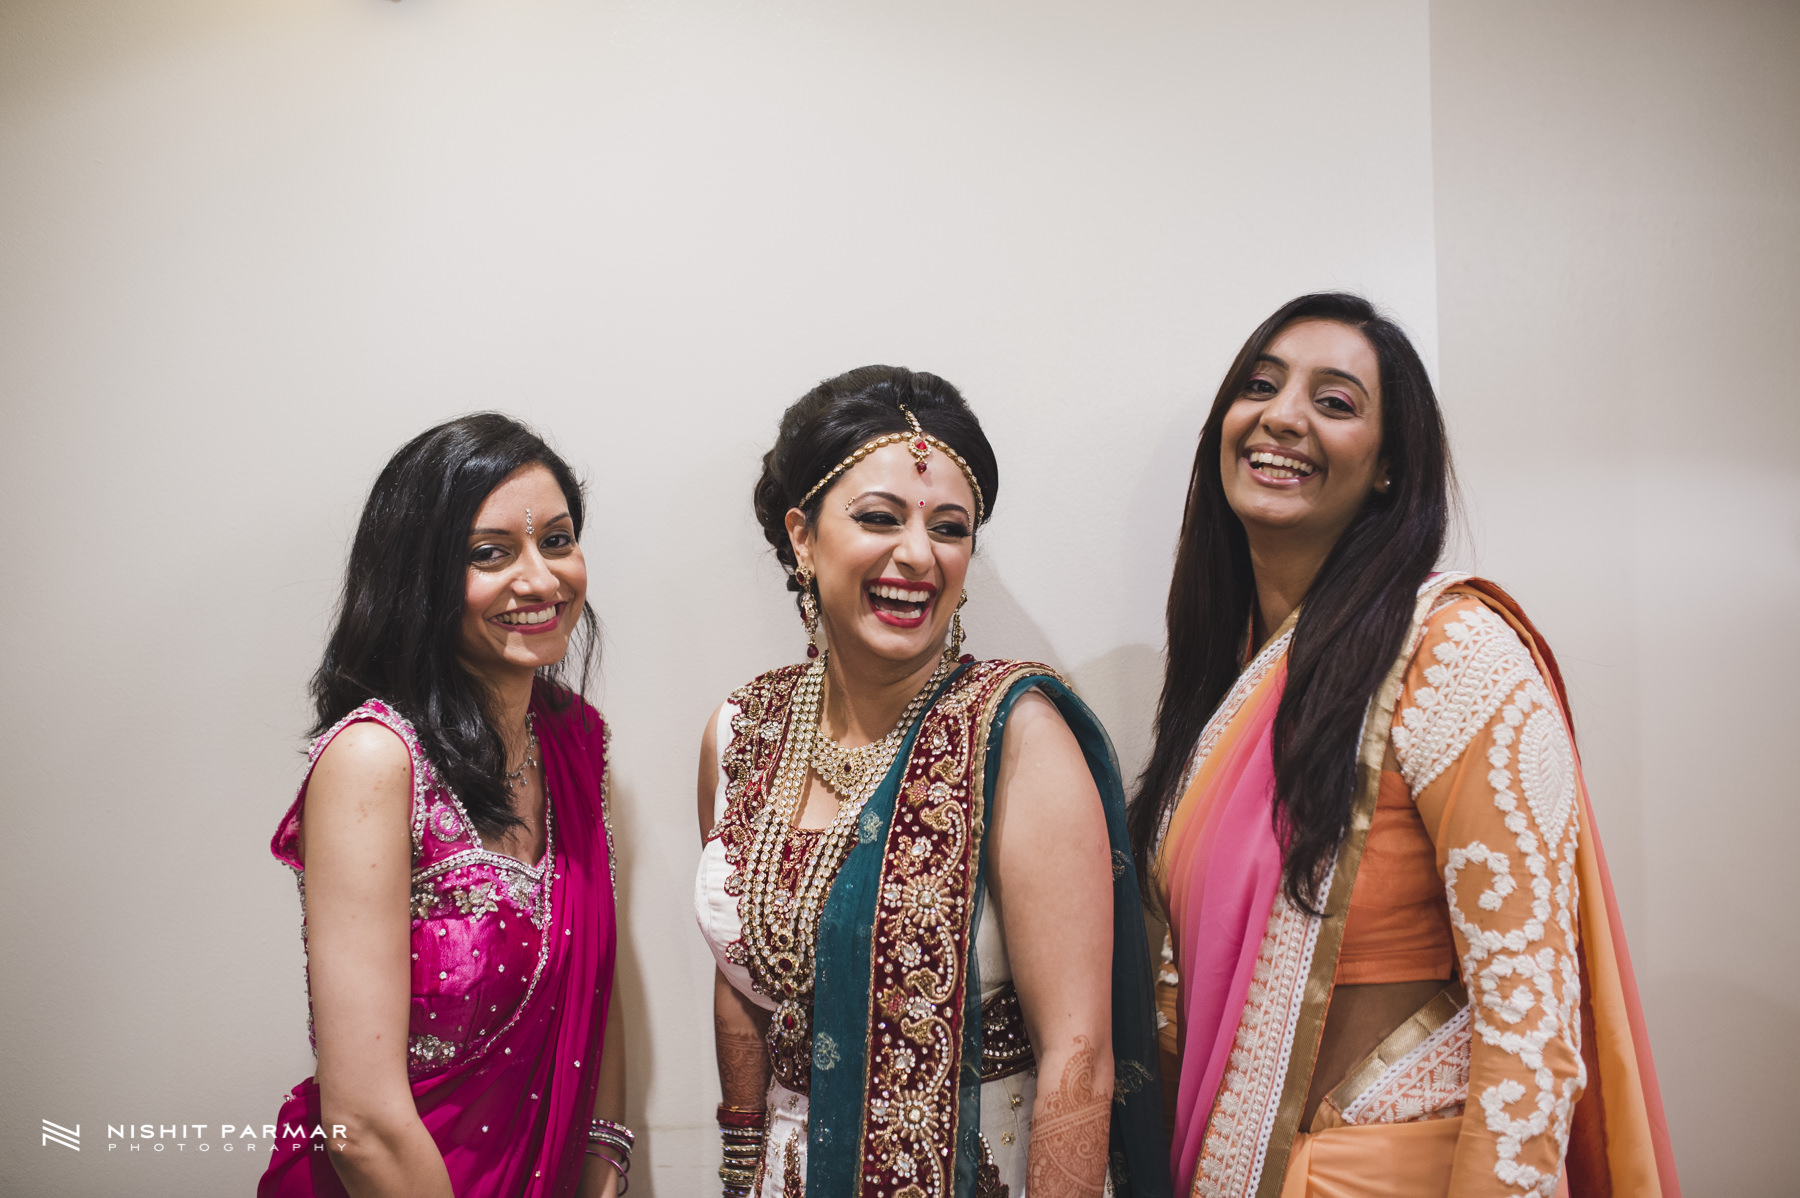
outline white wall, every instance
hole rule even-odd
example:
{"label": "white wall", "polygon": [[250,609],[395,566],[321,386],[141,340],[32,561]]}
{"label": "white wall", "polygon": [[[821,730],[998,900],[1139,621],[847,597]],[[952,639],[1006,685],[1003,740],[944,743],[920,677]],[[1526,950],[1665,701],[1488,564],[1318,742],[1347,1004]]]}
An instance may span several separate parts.
{"label": "white wall", "polygon": [[1557,649],[1574,694],[1580,744],[1646,1007],[1679,1164],[1690,1195],[1755,1198],[1794,1190],[1783,1130],[1800,1043],[1800,969],[1789,894],[1800,816],[1787,748],[1793,743],[1800,641],[1792,613],[1800,602],[1800,336],[1800,7],[1749,2],[1515,3],[1434,0],[1431,11],[1442,382],[1483,568],[1513,587]]}
{"label": "white wall", "polygon": [[[90,1143],[78,1158],[21,1130],[0,1146],[0,1171],[55,1194],[245,1193],[260,1158],[107,1154],[91,1144],[107,1122],[259,1122],[309,1070],[296,897],[265,845],[299,775],[305,695],[362,495],[384,458],[415,430],[463,410],[496,406],[538,423],[591,480],[595,515],[585,542],[608,635],[601,703],[613,720],[629,931],[623,966],[641,1193],[703,1194],[716,1164],[707,954],[690,924],[693,760],[703,718],[730,687],[799,653],[801,632],[750,516],[748,491],[781,409],[821,377],[874,360],[934,370],[964,388],[997,444],[1004,482],[968,615],[977,652],[1044,656],[1074,672],[1134,758],[1143,754],[1170,552],[1194,430],[1232,348],[1268,310],[1298,290],[1358,286],[1394,305],[1429,349],[1435,343],[1426,10],[1421,0],[1345,17],[1331,5],[904,4],[408,0],[404,3],[13,1],[0,19],[0,381],[9,432],[0,496],[29,547],[7,573],[28,619],[5,627],[5,1011],[9,1127],[81,1123]],[[1373,68],[1354,138],[1329,115],[1346,52]]]}
{"label": "white wall", "polygon": [[[705,1194],[715,1161],[707,956],[690,924],[693,753],[704,715],[733,684],[798,655],[800,631],[749,513],[748,490],[781,408],[821,377],[873,360],[935,370],[965,389],[999,450],[1003,484],[967,615],[977,653],[1042,656],[1070,671],[1135,764],[1156,690],[1162,601],[1194,433],[1232,349],[1273,306],[1303,289],[1356,287],[1394,309],[1435,363],[1440,281],[1461,357],[1445,360],[1451,415],[1495,571],[1519,585],[1577,675],[1590,760],[1639,956],[1671,961],[1686,917],[1646,881],[1663,860],[1629,848],[1692,838],[1650,801],[1650,782],[1709,759],[1671,748],[1661,707],[1630,704],[1644,672],[1583,672],[1579,663],[1660,643],[1706,679],[1702,642],[1614,635],[1637,582],[1506,538],[1517,457],[1471,449],[1493,422],[1477,389],[1454,384],[1481,347],[1481,288],[1448,266],[1520,271],[1516,257],[1488,262],[1468,187],[1433,178],[1433,87],[1446,96],[1425,2],[1233,4],[710,2],[265,0],[11,0],[0,8],[0,501],[15,530],[3,654],[0,1053],[8,1081],[0,1170],[21,1193],[243,1194],[263,1161],[234,1153],[106,1154],[106,1123],[261,1122],[309,1067],[294,889],[265,846],[299,774],[305,696],[361,498],[384,457],[419,428],[465,410],[496,406],[539,424],[591,480],[595,516],[585,541],[608,638],[600,704],[615,721],[633,1121],[644,1133],[634,1193]],[[81,1155],[38,1144],[41,1118],[84,1127]],[[1743,874],[1772,929],[1780,901],[1772,868]],[[1652,994],[1660,1048],[1694,1011]],[[1434,233],[1434,204],[1459,204],[1456,235]],[[1744,436],[1792,449],[1793,424]],[[1760,758],[1742,779],[1776,794]],[[1755,714],[1726,693],[1714,718]]]}

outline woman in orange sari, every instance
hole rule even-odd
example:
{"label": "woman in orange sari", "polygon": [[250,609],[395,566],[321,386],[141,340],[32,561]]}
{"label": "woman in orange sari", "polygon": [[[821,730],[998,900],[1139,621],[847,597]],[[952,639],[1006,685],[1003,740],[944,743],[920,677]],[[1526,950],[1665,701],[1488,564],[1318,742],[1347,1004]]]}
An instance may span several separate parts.
{"label": "woman in orange sari", "polygon": [[1169,655],[1154,748],[1132,815],[1132,844],[1152,902],[1170,924],[1161,989],[1165,1070],[1175,1083],[1172,1165],[1178,1188],[1208,1198],[1679,1194],[1633,977],[1571,734],[1565,692],[1550,650],[1504,591],[1466,575],[1432,575],[1447,528],[1449,458],[1440,412],[1424,367],[1402,332],[1359,297],[1320,293],[1289,302],[1253,333],[1225,378],[1199,440],[1168,609]]}

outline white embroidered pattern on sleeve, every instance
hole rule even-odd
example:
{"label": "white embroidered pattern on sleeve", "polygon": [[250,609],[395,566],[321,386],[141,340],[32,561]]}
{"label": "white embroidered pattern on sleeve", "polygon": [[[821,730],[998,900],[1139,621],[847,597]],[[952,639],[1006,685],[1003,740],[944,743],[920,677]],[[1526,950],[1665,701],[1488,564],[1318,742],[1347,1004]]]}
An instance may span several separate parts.
{"label": "white embroidered pattern on sleeve", "polygon": [[[1552,1195],[1566,1147],[1573,1107],[1587,1080],[1580,1055],[1579,968],[1571,953],[1576,887],[1575,761],[1573,747],[1554,700],[1523,643],[1503,618],[1471,602],[1446,626],[1423,685],[1415,690],[1392,728],[1394,749],[1414,799],[1486,729],[1490,735],[1487,779],[1528,878],[1516,877],[1513,855],[1478,840],[1447,850],[1445,883],[1451,920],[1467,946],[1462,965],[1470,990],[1474,1033],[1479,1042],[1520,1060],[1533,1088],[1512,1077],[1469,1096],[1497,1141],[1496,1176],[1517,1195]],[[1489,878],[1472,913],[1461,908],[1457,884],[1464,869],[1483,867]],[[1497,914],[1522,882],[1530,890],[1529,916],[1521,926],[1508,926]],[[1576,1071],[1559,1082],[1543,1056],[1552,1040],[1565,1042]],[[1547,1172],[1522,1158],[1527,1141],[1548,1135],[1554,1142],[1531,1156],[1558,1163]],[[1561,932],[1560,943],[1545,942],[1551,924]]]}

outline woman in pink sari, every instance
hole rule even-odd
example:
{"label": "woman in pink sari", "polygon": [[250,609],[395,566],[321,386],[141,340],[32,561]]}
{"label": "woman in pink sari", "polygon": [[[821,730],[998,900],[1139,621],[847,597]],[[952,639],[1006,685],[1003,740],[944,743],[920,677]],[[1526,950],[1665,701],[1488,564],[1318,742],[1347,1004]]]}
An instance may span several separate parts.
{"label": "woman in pink sari", "polygon": [[584,626],[583,680],[593,655],[595,620],[585,604],[582,489],[565,463],[530,430],[503,416],[483,413],[425,431],[394,455],[375,483],[355,537],[338,621],[313,684],[317,724],[307,777],[271,845],[300,881],[316,1073],[288,1094],[259,1198],[496,1195],[608,1197],[623,1192],[632,1135],[623,1125],[624,1075],[611,1002],[616,925],[611,836],[605,805],[606,725],[559,677],[575,628]]}
{"label": "woman in pink sari", "polygon": [[1170,924],[1159,1003],[1164,1015],[1165,1078],[1174,1080],[1172,1166],[1178,1188],[1206,1198],[1429,1198],[1513,1195],[1679,1195],[1649,1047],[1553,655],[1515,603],[1491,582],[1432,572],[1446,535],[1450,460],[1430,379],[1404,334],[1359,297],[1321,293],[1287,303],[1250,337],[1225,379],[1200,437],[1168,608],[1170,650],[1154,748],[1133,813],[1132,841],[1151,900]]}

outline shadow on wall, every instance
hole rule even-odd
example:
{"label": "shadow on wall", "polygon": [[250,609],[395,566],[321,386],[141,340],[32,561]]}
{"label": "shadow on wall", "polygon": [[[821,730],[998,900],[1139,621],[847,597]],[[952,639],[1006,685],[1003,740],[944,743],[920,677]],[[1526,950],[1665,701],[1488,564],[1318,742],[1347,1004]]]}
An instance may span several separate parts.
{"label": "shadow on wall", "polygon": [[1129,791],[1149,754],[1153,720],[1162,678],[1163,661],[1159,648],[1141,643],[1121,645],[1078,665],[1067,666],[1039,625],[1020,604],[988,559],[978,555],[971,564],[967,586],[969,601],[963,612],[967,636],[966,650],[981,658],[1002,657],[1043,662],[1058,670],[1099,717],[1113,741],[1126,786]]}

